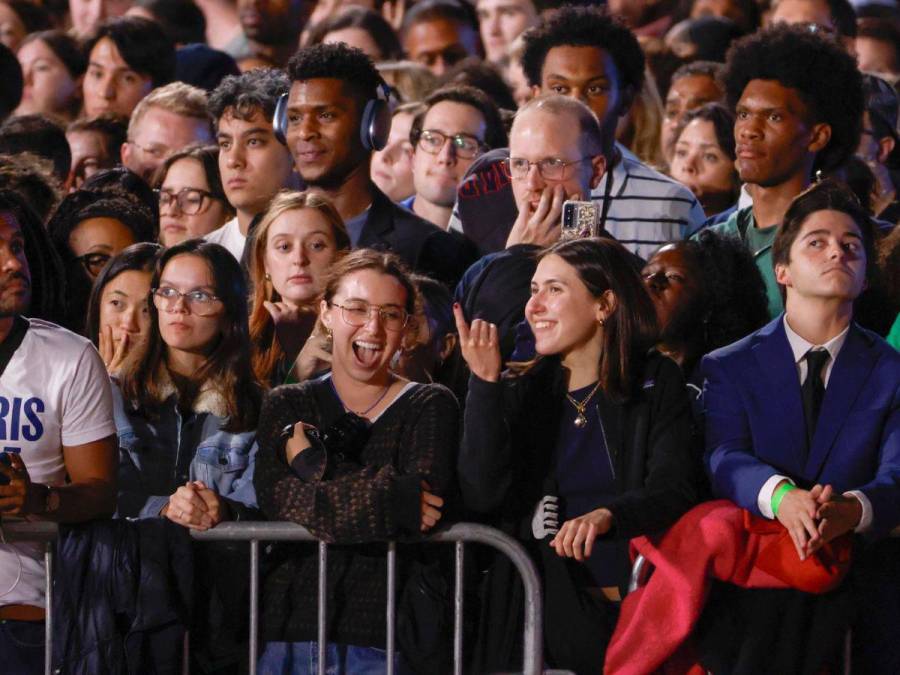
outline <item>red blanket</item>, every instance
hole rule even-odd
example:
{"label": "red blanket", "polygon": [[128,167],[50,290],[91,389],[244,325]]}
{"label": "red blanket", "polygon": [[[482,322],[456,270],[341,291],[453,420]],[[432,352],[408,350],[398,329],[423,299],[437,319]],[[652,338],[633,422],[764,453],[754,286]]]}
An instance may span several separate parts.
{"label": "red blanket", "polygon": [[631,540],[632,556],[641,554],[656,568],[647,584],[626,597],[622,604],[620,616],[606,654],[604,672],[615,675],[651,673],[661,668],[687,639],[701,614],[712,578],[748,588],[793,588],[811,593],[824,593],[838,586],[850,568],[851,537],[847,535],[835,540],[801,563],[787,530],[778,522],[760,518],[726,500],[719,500],[698,505],[686,514],[662,536],[653,541],[644,536]]}

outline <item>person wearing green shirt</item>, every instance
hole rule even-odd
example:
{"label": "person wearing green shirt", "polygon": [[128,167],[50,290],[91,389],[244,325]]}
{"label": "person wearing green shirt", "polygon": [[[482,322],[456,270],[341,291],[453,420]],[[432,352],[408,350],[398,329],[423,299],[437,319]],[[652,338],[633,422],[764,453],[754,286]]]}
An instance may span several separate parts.
{"label": "person wearing green shirt", "polygon": [[711,227],[719,232],[740,237],[751,251],[766,284],[770,314],[773,318],[783,311],[783,303],[774,274],[771,249],[776,230],[792,200],[810,185],[817,172],[830,172],[849,158],[858,146],[864,101],[861,77],[853,58],[834,41],[806,27],[780,24],[742,39],[730,52],[723,77],[728,104],[735,109],[736,166],[741,180],[749,185],[754,204],[737,211],[725,222]]}

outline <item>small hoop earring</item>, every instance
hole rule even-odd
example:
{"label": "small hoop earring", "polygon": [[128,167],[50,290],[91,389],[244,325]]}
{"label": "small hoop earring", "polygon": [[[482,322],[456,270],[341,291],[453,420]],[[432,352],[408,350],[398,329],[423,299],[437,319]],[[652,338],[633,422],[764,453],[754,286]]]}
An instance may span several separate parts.
{"label": "small hoop earring", "polygon": [[599,319],[599,324],[601,327],[605,325],[605,319]]}
{"label": "small hoop earring", "polygon": [[271,277],[270,273],[266,272],[264,275],[265,280],[267,281],[271,281]]}

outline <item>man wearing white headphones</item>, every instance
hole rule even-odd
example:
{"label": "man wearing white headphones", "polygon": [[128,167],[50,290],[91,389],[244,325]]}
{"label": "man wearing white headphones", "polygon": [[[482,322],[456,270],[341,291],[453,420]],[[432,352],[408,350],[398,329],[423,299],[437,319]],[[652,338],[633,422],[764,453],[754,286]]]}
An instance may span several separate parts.
{"label": "man wearing white headphones", "polygon": [[394,203],[375,186],[370,177],[370,154],[384,146],[390,129],[389,91],[369,57],[359,50],[340,44],[321,44],[299,50],[289,63],[290,93],[279,102],[274,127],[285,140],[299,174],[308,187],[329,197],[344,220],[354,247],[367,247],[396,252],[412,269],[453,285],[477,255],[473,245],[458,235],[447,233]]}

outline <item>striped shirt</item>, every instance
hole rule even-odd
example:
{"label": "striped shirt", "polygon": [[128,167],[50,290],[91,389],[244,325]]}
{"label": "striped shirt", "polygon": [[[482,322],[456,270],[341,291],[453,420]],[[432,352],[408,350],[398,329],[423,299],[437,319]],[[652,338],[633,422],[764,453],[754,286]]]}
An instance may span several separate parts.
{"label": "striped shirt", "polygon": [[607,189],[607,182],[612,174],[609,199],[610,203],[606,219],[606,230],[627,248],[645,260],[663,243],[684,239],[691,232],[702,225],[706,218],[701,205],[688,188],[644,164],[633,154],[617,143],[621,158],[612,171],[605,174],[598,187],[593,190],[591,197],[602,208]]}

